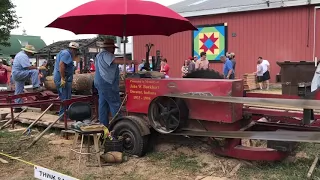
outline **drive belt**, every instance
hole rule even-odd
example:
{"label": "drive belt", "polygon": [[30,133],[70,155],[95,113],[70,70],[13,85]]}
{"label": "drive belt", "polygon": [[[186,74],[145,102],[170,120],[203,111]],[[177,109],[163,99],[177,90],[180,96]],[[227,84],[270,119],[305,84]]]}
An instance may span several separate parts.
{"label": "drive belt", "polygon": [[176,132],[170,134],[173,135],[179,135],[190,136],[207,137],[228,138],[250,139],[259,140],[270,140],[279,141],[300,142],[320,143],[320,132],[316,132],[296,131],[199,131],[183,130]]}

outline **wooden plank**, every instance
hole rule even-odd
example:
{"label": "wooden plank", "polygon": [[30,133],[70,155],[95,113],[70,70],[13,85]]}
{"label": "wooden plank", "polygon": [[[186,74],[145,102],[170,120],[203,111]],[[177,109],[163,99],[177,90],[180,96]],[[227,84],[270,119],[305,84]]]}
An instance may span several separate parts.
{"label": "wooden plank", "polygon": [[273,106],[278,107],[291,108],[312,109],[320,109],[320,101],[316,100],[298,99],[286,99],[268,98],[264,98],[242,97],[238,97],[216,96],[206,96],[192,95],[185,93],[183,94],[168,94],[165,96],[171,97],[187,99],[191,99],[207,101],[221,102],[232,103],[236,103],[252,105]]}
{"label": "wooden plank", "polygon": [[[18,118],[14,121],[19,122],[25,124],[31,124],[34,120],[19,118]],[[34,126],[45,127],[49,126],[52,122],[42,121],[38,121],[36,125]],[[64,123],[65,122],[59,122],[55,124],[54,123],[53,128],[55,128],[64,129],[65,128]],[[68,129],[70,129],[71,125],[72,122],[68,122]]]}
{"label": "wooden plank", "polygon": [[4,164],[10,163],[9,162],[1,158],[0,157],[0,162]]}
{"label": "wooden plank", "polygon": [[315,168],[318,163],[319,158],[318,155],[317,155],[314,160],[308,172],[307,177],[309,179],[311,179],[313,173]]}

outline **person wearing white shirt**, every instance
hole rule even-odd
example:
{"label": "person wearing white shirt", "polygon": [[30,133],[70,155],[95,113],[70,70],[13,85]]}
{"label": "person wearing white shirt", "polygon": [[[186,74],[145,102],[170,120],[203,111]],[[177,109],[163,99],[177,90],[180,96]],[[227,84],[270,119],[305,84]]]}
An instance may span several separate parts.
{"label": "person wearing white shirt", "polygon": [[263,80],[263,68],[261,64],[261,62],[259,59],[257,62],[257,71],[254,73],[256,74],[258,83],[261,90],[262,90],[262,85],[264,81]]}
{"label": "person wearing white shirt", "polygon": [[269,90],[269,86],[270,74],[270,64],[268,60],[265,60],[261,57],[258,58],[258,59],[261,63],[260,65],[262,66],[263,74],[263,80],[265,83],[265,87],[268,91]]}

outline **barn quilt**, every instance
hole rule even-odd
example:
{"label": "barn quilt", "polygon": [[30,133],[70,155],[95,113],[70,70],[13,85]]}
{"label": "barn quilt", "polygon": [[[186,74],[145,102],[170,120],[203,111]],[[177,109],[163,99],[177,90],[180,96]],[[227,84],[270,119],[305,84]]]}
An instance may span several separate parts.
{"label": "barn quilt", "polygon": [[208,26],[198,27],[198,30],[193,32],[193,56],[198,56],[196,57],[200,58],[200,53],[202,52],[206,52],[207,58],[210,62],[219,61],[220,61],[220,56],[225,55],[226,51],[227,51],[226,42],[226,34],[227,26],[223,24],[219,24],[221,25],[214,25]]}

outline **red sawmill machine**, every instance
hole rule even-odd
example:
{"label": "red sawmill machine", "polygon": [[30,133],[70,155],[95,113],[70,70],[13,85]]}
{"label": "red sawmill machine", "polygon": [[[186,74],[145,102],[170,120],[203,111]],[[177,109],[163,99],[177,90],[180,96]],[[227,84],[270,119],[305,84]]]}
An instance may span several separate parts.
{"label": "red sawmill machine", "polygon": [[[207,79],[200,79],[190,74],[190,78],[180,78],[158,79],[134,77],[125,79],[127,99],[125,106],[125,115],[112,121],[109,127],[116,134],[124,137],[124,148],[128,153],[141,156],[146,153],[150,144],[155,143],[151,140],[153,129],[161,134],[187,136],[206,137],[213,142],[213,152],[219,155],[247,160],[266,161],[278,161],[284,159],[291,153],[298,142],[320,143],[320,116],[314,113],[314,109],[318,109],[320,104],[320,93],[310,93],[310,84],[299,85],[299,96],[274,95],[270,94],[262,99],[261,94],[245,93],[243,80]],[[263,140],[267,141],[267,147],[251,147],[242,145],[242,139]],[[302,111],[282,110],[270,108],[248,108],[243,105],[252,105],[269,107],[298,108]]]}

